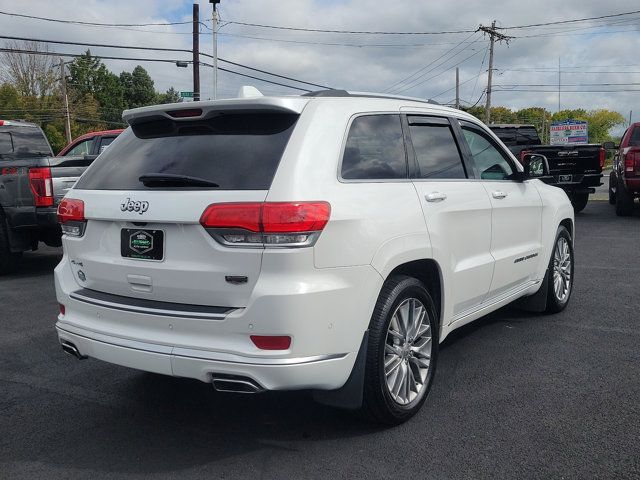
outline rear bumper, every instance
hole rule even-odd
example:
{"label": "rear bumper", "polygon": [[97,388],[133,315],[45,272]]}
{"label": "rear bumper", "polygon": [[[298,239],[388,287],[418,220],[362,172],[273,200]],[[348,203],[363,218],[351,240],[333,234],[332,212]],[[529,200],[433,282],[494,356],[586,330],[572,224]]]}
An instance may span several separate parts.
{"label": "rear bumper", "polygon": [[251,378],[262,388],[268,390],[318,389],[323,390],[337,389],[346,382],[343,372],[350,372],[355,360],[356,353],[351,353],[280,359],[268,359],[251,357],[164,346],[106,336],[67,325],[59,320],[56,326],[60,342],[71,342],[81,355],[119,365],[132,368],[161,374],[196,379],[210,384],[214,375],[234,375]]}
{"label": "rear bumper", "polygon": [[640,194],[640,177],[630,178],[625,176],[624,180],[625,186],[627,190],[628,191],[633,194]]}
{"label": "rear bumper", "polygon": [[[65,314],[59,316],[56,326],[60,340],[73,343],[82,355],[137,369],[211,382],[213,374],[238,375],[251,378],[266,390],[305,389],[332,390],[342,387],[350,374],[382,283],[382,278],[370,265],[329,269],[313,269],[292,273],[285,268],[280,274],[262,272],[246,307],[231,309],[222,313],[185,308],[166,310],[171,304],[156,302],[130,302],[127,308],[83,295],[69,258],[65,255],[55,271],[57,301],[65,306]],[[250,341],[250,335],[289,335],[292,339],[291,348],[283,351],[260,350]]]}
{"label": "rear bumper", "polygon": [[561,188],[569,193],[595,193],[595,188],[603,184],[602,179],[602,173],[596,174],[566,174],[571,176],[571,181],[561,181],[562,175],[553,172],[550,176],[545,178],[544,183]]}

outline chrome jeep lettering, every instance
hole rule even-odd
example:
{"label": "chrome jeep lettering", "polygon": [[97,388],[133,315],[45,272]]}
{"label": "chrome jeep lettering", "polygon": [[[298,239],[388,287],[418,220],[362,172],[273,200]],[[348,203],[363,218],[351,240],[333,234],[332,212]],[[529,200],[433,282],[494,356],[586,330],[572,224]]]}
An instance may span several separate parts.
{"label": "chrome jeep lettering", "polygon": [[125,212],[126,211],[134,212],[138,212],[140,215],[144,213],[148,210],[149,206],[149,201],[133,201],[128,197],[120,206],[121,211]]}

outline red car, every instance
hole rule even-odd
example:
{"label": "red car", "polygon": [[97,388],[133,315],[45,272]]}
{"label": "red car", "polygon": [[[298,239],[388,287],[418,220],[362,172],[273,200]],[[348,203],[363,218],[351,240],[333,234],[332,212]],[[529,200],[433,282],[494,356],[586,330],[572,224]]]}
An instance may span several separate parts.
{"label": "red car", "polygon": [[625,132],[621,140],[619,148],[614,158],[613,165],[613,169],[610,175],[609,186],[609,202],[616,206],[616,214],[620,216],[628,216],[633,213],[634,199],[640,196],[640,122],[631,125]]}
{"label": "red car", "polygon": [[58,157],[65,156],[92,156],[94,157],[101,153],[124,129],[117,129],[113,130],[91,132],[83,135],[75,139],[57,154]]}

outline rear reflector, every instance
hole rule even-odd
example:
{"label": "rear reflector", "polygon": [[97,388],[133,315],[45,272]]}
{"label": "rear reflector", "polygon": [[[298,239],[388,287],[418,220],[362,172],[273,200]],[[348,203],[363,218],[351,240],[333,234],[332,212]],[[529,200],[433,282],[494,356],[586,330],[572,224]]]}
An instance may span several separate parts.
{"label": "rear reflector", "polygon": [[65,315],[65,310],[66,312],[65,305],[61,304],[60,304],[59,305],[59,312],[61,315]]}
{"label": "rear reflector", "polygon": [[286,350],[290,348],[291,342],[291,337],[287,336],[267,336],[251,335],[250,338],[257,348],[264,350]]}
{"label": "rear reflector", "polygon": [[79,237],[83,235],[86,225],[86,220],[84,216],[84,202],[81,200],[68,198],[64,198],[59,204],[57,212],[58,221],[61,225],[63,233],[72,236]]}
{"label": "rear reflector", "polygon": [[267,202],[223,203],[210,205],[201,216],[200,222],[212,235],[215,239],[226,245],[241,246],[308,246],[312,245],[329,220],[331,208],[328,202]]}
{"label": "rear reflector", "polygon": [[31,189],[34,197],[35,206],[53,206],[54,203],[51,171],[49,167],[38,167],[36,168],[30,168],[28,173],[29,183]]}

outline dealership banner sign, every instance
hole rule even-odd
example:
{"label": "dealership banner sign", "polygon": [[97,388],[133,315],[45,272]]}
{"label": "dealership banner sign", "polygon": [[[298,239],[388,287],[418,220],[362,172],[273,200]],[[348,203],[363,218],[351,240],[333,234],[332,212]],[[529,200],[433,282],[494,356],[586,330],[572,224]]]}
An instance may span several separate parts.
{"label": "dealership banner sign", "polygon": [[588,144],[588,123],[585,121],[566,120],[559,122],[552,122],[550,129],[550,144],[565,144],[569,143],[574,144]]}

